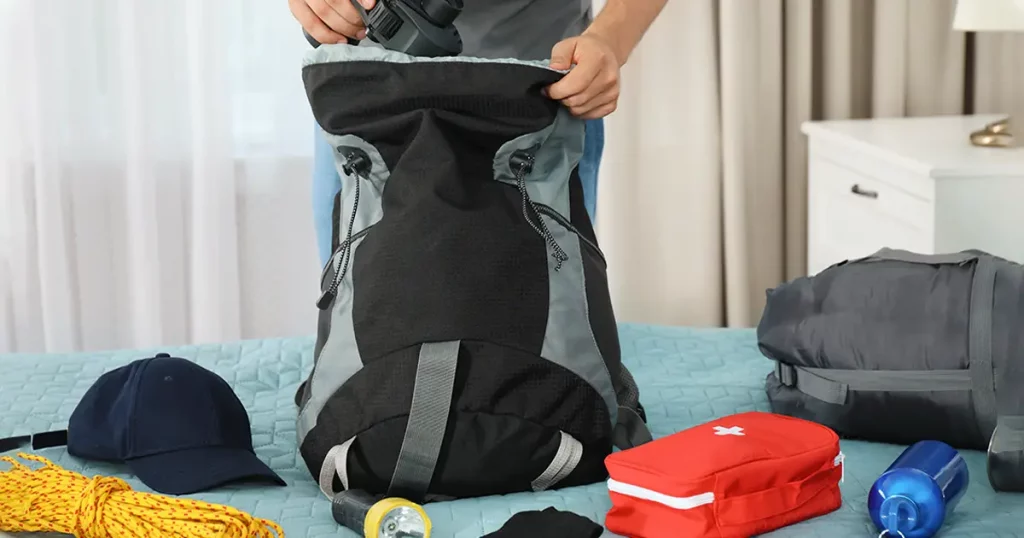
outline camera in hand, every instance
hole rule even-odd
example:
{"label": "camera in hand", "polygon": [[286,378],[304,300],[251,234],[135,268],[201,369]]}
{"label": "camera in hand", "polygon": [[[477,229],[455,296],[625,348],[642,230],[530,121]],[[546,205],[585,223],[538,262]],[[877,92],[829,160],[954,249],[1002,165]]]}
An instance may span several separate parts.
{"label": "camera in hand", "polygon": [[[413,56],[430,57],[455,56],[461,53],[463,48],[461,37],[453,23],[463,8],[463,0],[377,0],[373,8],[367,10],[356,0],[350,0],[358,11],[367,31],[367,37],[387,49]],[[320,45],[306,32],[306,39],[315,47]],[[353,44],[358,43],[350,38],[349,43]]]}

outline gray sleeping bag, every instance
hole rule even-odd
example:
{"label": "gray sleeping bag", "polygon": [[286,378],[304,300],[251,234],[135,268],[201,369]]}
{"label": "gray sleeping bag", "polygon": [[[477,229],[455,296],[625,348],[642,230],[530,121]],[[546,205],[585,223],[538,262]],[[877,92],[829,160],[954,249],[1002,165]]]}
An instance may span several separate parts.
{"label": "gray sleeping bag", "polygon": [[926,439],[942,440],[958,448],[985,449],[998,422],[1007,439],[1024,439],[1021,430],[1024,411],[1024,347],[1021,334],[1024,327],[1024,266],[976,250],[936,256],[884,249],[868,257],[839,263],[813,276],[799,278],[768,291],[767,304],[756,332],[761,352],[776,363],[775,371],[766,378],[766,390],[774,412],[820,422],[847,438],[906,444]]}

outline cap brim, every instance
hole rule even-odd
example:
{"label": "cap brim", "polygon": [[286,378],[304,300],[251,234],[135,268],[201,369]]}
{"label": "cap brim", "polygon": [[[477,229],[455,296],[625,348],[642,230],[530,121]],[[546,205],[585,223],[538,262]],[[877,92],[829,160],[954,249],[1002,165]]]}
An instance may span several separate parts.
{"label": "cap brim", "polygon": [[163,453],[129,460],[126,462],[131,470],[142,482],[155,491],[170,495],[182,495],[205,491],[233,482],[244,481],[254,481],[267,482],[283,486],[287,484],[282,479],[252,453],[242,449],[219,447],[206,447]]}

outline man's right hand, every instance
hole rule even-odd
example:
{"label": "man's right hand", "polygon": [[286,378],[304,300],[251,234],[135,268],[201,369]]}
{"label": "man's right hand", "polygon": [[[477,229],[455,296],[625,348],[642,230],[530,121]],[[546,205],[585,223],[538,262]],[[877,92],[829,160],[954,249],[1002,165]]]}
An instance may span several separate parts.
{"label": "man's right hand", "polygon": [[[290,11],[309,35],[318,42],[322,44],[329,44],[346,43],[349,39],[362,40],[366,34],[366,30],[357,10],[350,0],[288,0]],[[359,0],[360,4],[367,10],[372,8],[376,0]]]}

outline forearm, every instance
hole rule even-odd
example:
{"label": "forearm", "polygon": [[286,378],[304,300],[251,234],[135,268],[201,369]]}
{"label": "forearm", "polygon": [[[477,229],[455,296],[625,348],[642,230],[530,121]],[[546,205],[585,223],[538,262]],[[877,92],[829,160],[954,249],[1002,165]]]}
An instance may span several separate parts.
{"label": "forearm", "polygon": [[606,40],[614,49],[620,65],[624,64],[647,30],[660,13],[668,0],[607,0],[605,5],[584,34],[596,35]]}

